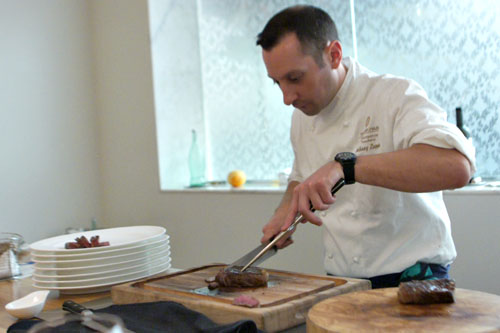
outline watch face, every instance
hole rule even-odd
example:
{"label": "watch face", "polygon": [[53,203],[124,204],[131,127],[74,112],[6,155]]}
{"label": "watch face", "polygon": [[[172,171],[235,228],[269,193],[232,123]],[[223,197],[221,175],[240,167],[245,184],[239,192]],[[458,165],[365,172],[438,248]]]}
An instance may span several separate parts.
{"label": "watch face", "polygon": [[335,160],[340,161],[345,161],[354,160],[356,159],[356,155],[354,153],[348,152],[341,152],[336,155]]}

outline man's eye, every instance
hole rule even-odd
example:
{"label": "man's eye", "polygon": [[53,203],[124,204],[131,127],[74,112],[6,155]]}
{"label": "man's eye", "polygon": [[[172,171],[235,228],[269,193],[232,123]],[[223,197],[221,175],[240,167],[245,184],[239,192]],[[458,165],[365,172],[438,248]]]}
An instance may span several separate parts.
{"label": "man's eye", "polygon": [[294,77],[289,77],[289,81],[292,82],[298,82],[301,78],[301,76],[292,76]]}

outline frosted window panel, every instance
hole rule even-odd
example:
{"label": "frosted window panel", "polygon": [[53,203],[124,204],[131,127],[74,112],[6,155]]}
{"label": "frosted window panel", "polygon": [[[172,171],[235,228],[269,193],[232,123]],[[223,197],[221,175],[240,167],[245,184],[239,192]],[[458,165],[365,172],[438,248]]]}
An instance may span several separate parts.
{"label": "frosted window panel", "polygon": [[176,189],[189,185],[189,175],[188,158],[192,129],[197,130],[200,146],[204,146],[204,121],[200,67],[199,37],[196,1],[192,0],[177,1],[149,0],[149,7],[151,50],[152,56],[158,152],[161,189]]}
{"label": "frosted window panel", "polygon": [[205,152],[208,180],[225,180],[228,173],[234,169],[243,169],[250,180],[273,180],[278,178],[278,173],[293,164],[293,154],[289,140],[289,134],[292,108],[284,105],[280,89],[269,79],[261,57],[261,48],[256,46],[256,37],[270,17],[280,10],[293,4],[308,3],[318,6],[328,11],[336,21],[346,54],[352,55],[352,36],[349,1],[280,1],[258,0],[188,0],[178,1],[150,0],[149,4],[156,112],[159,162],[161,189],[183,188],[189,184],[189,174],[187,161],[192,127],[198,131],[201,146]]}
{"label": "frosted window panel", "polygon": [[[256,46],[256,36],[262,30],[269,18],[282,9],[299,1],[239,0],[199,0],[200,41],[203,95],[203,107],[206,119],[207,154],[210,158],[213,179],[225,179],[230,170],[239,169],[246,171],[248,179],[259,180],[276,180],[280,171],[291,166],[293,161],[293,152],[290,145],[289,134],[292,108],[284,105],[280,89],[272,84],[272,80],[267,77],[267,73],[261,57],[261,48]],[[309,1],[308,3],[317,5],[331,12],[332,16],[338,16],[338,23],[346,38],[346,53],[352,43],[349,1]]]}
{"label": "frosted window panel", "polygon": [[367,67],[379,73],[390,73],[412,78],[422,85],[431,99],[448,112],[448,121],[455,123],[455,107],[461,106],[464,114],[464,121],[471,131],[477,154],[478,175],[484,177],[496,177],[500,176],[500,86],[500,0],[429,0],[425,1],[375,0],[356,1],[355,10],[359,61]]}
{"label": "frosted window panel", "polygon": [[[270,17],[282,9],[294,4],[307,3],[326,9],[336,22],[345,56],[354,56],[350,1],[220,0],[190,0],[178,1],[150,0],[151,33],[161,189],[181,188],[190,184],[187,160],[191,139],[191,129],[196,129],[206,158],[207,179],[212,180],[224,180],[231,169],[243,169],[251,180],[275,180],[279,172],[292,165],[293,155],[289,140],[289,132],[292,109],[283,104],[281,91],[268,78],[261,56],[261,49],[255,45],[256,37]],[[358,59],[365,66],[379,73],[390,73],[414,79],[424,87],[431,99],[448,112],[450,122],[455,123],[455,107],[462,106],[464,113],[464,121],[471,130],[477,153],[478,176],[497,178],[500,174],[500,123],[499,119],[500,63],[500,25],[498,16],[500,1],[492,0],[436,0],[432,1],[364,0],[354,1],[355,7]]]}

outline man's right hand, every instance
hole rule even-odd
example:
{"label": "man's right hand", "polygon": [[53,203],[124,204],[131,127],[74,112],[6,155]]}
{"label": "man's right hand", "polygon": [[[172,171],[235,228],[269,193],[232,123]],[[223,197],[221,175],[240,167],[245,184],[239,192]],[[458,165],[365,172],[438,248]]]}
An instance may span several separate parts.
{"label": "man's right hand", "polygon": [[[262,229],[263,235],[261,239],[261,244],[266,244],[270,242],[274,236],[276,236],[280,233],[289,212],[289,208],[294,189],[299,183],[295,181],[291,181],[288,185],[282,200],[279,206],[270,220]],[[279,248],[283,248],[293,243],[291,236],[285,240],[281,240],[275,245]]]}

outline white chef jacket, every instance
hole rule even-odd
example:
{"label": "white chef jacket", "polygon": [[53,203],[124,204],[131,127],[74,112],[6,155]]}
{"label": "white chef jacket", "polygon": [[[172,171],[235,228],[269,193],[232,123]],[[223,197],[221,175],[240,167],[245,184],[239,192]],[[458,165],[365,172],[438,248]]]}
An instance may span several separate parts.
{"label": "white chef jacket", "polygon": [[[337,94],[328,106],[315,116],[308,116],[296,108],[292,116],[291,137],[295,158],[289,181],[303,181],[320,167],[333,159],[337,153],[345,151],[355,152],[358,156],[391,152],[407,148],[418,143],[444,148],[455,148],[466,156],[475,169],[475,152],[473,147],[456,127],[446,121],[446,112],[428,100],[427,95],[418,84],[410,80],[389,75],[378,75],[368,70],[352,59],[346,58],[342,61],[348,69],[345,80]],[[327,211],[317,212],[323,221],[324,265],[327,272],[334,275],[367,278],[385,274],[398,273],[419,261],[444,265],[451,264],[457,255],[451,234],[450,222],[441,192],[423,193],[408,193],[357,183],[344,186],[336,195],[337,200]]]}

